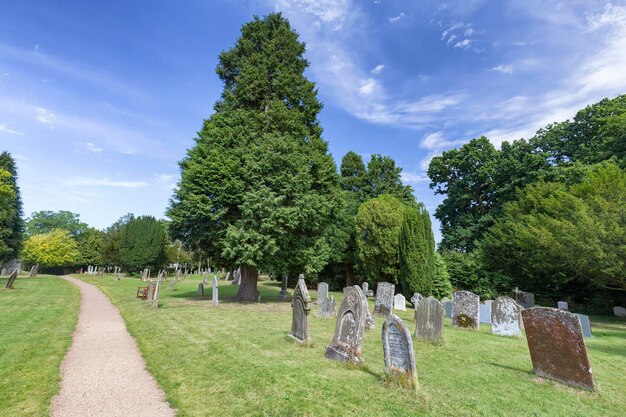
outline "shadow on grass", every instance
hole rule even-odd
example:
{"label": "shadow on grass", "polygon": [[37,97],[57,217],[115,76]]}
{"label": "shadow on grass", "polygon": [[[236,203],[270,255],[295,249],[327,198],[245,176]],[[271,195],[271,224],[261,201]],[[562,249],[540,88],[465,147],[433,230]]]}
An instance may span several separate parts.
{"label": "shadow on grass", "polygon": [[526,369],[514,367],[493,362],[482,362],[486,364],[493,366],[512,371],[532,376],[535,375],[532,369]]}
{"label": "shadow on grass", "polygon": [[616,346],[610,346],[591,344],[587,344],[587,350],[591,352],[600,352],[621,357],[626,357],[626,345]]}

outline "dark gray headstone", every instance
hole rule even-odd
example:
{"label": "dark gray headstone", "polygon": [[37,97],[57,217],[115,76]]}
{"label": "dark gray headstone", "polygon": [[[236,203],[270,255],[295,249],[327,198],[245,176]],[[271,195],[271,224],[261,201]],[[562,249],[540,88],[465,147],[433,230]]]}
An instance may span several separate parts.
{"label": "dark gray headstone", "polygon": [[411,298],[411,302],[413,305],[415,310],[417,310],[419,304],[424,298],[421,294],[416,292]]}
{"label": "dark gray headstone", "polygon": [[565,310],[569,310],[568,307],[568,303],[564,301],[558,301],[557,304],[557,308],[560,309]]}
{"label": "dark gray headstone", "polygon": [[5,286],[6,289],[12,289],[15,281],[17,277],[18,270],[14,270],[9,276],[9,277]]}
{"label": "dark gray headstone", "polygon": [[204,296],[204,285],[205,284],[202,283],[198,284],[198,296]]}
{"label": "dark gray headstone", "polygon": [[317,289],[317,301],[318,305],[320,305],[324,303],[324,302],[328,297],[328,284],[324,282],[318,284]]}
{"label": "dark gray headstone", "polygon": [[616,306],[613,308],[614,314],[614,316],[619,317],[626,317],[626,308],[620,306]]}
{"label": "dark gray headstone", "polygon": [[379,315],[384,317],[388,317],[392,314],[393,308],[393,304],[395,288],[395,285],[387,282],[379,282],[377,285],[374,314]]}
{"label": "dark gray headstone", "polygon": [[521,336],[521,308],[511,297],[504,296],[496,298],[493,304],[491,314],[492,333],[497,335],[506,336]]}
{"label": "dark gray headstone", "polygon": [[288,288],[288,277],[285,273],[282,278],[281,283],[281,289],[279,293],[279,297],[282,298],[287,298],[289,297]]}
{"label": "dark gray headstone", "polygon": [[292,326],[289,335],[295,340],[300,343],[310,342],[311,338],[309,333],[308,318],[311,308],[311,300],[303,275],[300,276],[296,286],[292,300]]}
{"label": "dark gray headstone", "polygon": [[349,361],[357,364],[362,362],[362,342],[367,314],[367,300],[359,286],[354,286],[349,288],[347,295],[344,298],[338,312],[336,326],[333,338],[325,353],[325,357],[339,361]]}
{"label": "dark gray headstone", "polygon": [[444,308],[443,304],[433,297],[428,297],[421,300],[415,310],[415,318],[416,324],[415,337],[419,340],[427,340],[435,343],[439,343],[443,341],[444,333]]}
{"label": "dark gray headstone", "polygon": [[583,334],[584,337],[592,337],[592,333],[591,328],[589,317],[585,315],[577,313],[574,314],[578,316],[581,324],[581,327]]}
{"label": "dark gray headstone", "polygon": [[386,372],[390,376],[400,383],[417,389],[418,385],[414,353],[411,335],[408,329],[401,319],[392,313],[383,324],[382,329],[382,341]]}
{"label": "dark gray headstone", "polygon": [[451,318],[452,316],[452,301],[447,301],[443,302],[445,310],[445,317],[447,318]]}
{"label": "dark gray headstone", "polygon": [[479,310],[480,300],[479,296],[468,291],[457,291],[453,293],[452,316],[452,324],[454,327],[474,329],[474,330],[478,330],[480,325],[479,316]]}
{"label": "dark gray headstone", "polygon": [[536,307],[523,310],[522,315],[529,349],[534,371],[537,375],[591,391],[595,391],[595,384],[593,379],[591,365],[587,353],[579,318],[575,314],[562,310],[543,307]]}
{"label": "dark gray headstone", "polygon": [[534,294],[529,292],[519,291],[519,290],[515,292],[516,298],[516,302],[526,309],[535,306]]}

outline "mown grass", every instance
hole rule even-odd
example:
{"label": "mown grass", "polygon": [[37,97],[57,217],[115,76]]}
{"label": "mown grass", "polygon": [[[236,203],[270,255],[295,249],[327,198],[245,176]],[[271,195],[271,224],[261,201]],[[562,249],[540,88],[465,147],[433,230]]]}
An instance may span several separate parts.
{"label": "mown grass", "polygon": [[[314,342],[310,348],[301,347],[287,337],[291,322],[290,302],[278,299],[279,282],[260,282],[261,303],[241,303],[228,301],[237,291],[230,283],[220,282],[220,307],[211,306],[211,287],[207,286],[203,299],[197,296],[198,278],[192,278],[178,283],[172,292],[164,288],[160,298],[160,309],[153,309],[134,297],[136,288],[141,282],[135,279],[94,278],[82,276],[83,280],[97,284],[119,308],[131,332],[136,338],[150,370],[164,389],[171,404],[178,409],[180,416],[204,416],[208,415],[301,416],[406,416],[411,415],[456,416],[528,416],[597,416],[620,415],[626,402],[626,321],[612,318],[593,318],[594,337],[586,340],[599,392],[589,393],[538,378],[533,373],[525,338],[507,338],[490,335],[489,326],[483,325],[480,332],[456,330],[446,321],[444,346],[414,343],[420,388],[418,396],[385,381],[381,336],[382,318],[376,318],[376,328],[364,334],[364,366],[353,368],[324,358],[324,350],[331,340],[335,325],[335,319],[317,319],[315,305],[310,317],[310,329]],[[397,313],[413,329],[411,310]],[[343,294],[335,293],[339,305]]]}
{"label": "mown grass", "polygon": [[57,277],[47,276],[40,276],[36,278],[18,277],[12,290],[5,290],[6,277],[0,278],[0,359],[0,416],[46,416],[51,399],[59,391],[60,373],[60,364],[71,343],[72,335],[77,321],[80,297],[78,288],[70,283]]}

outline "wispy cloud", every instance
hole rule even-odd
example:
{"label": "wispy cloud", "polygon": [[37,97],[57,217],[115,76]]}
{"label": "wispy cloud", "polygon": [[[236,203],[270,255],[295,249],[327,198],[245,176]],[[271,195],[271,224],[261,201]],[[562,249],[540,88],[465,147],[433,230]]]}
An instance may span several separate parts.
{"label": "wispy cloud", "polygon": [[379,65],[378,65],[370,71],[372,72],[370,73],[377,75],[381,73],[384,70],[385,66],[381,64]]}
{"label": "wispy cloud", "polygon": [[36,110],[37,113],[36,120],[44,124],[50,125],[54,123],[56,121],[57,117],[53,112],[48,109],[41,107],[37,107]]}
{"label": "wispy cloud", "polygon": [[88,141],[85,145],[85,147],[88,151],[96,153],[99,153],[103,151],[104,150],[93,143],[89,142]]}
{"label": "wispy cloud", "polygon": [[14,130],[5,125],[1,124],[0,125],[0,133],[5,133],[15,135],[24,135],[24,133],[19,131]]}
{"label": "wispy cloud", "polygon": [[406,16],[402,11],[399,15],[389,18],[389,22],[394,23],[400,20],[405,18]]}
{"label": "wispy cloud", "polygon": [[490,69],[492,70],[490,71],[498,72],[504,74],[512,74],[513,72],[513,67],[510,65],[499,65]]}
{"label": "wispy cloud", "polygon": [[63,184],[68,187],[108,187],[131,188],[137,188],[149,185],[145,182],[141,181],[115,180],[107,178],[86,177],[78,176],[74,176],[63,181]]}

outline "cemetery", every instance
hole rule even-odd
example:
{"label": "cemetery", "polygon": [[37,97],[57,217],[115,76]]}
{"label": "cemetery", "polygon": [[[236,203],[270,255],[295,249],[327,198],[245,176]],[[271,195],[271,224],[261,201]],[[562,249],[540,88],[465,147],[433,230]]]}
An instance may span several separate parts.
{"label": "cemetery", "polygon": [[[139,13],[127,4],[95,10],[51,4],[30,10],[11,5],[0,27],[0,38],[20,37],[20,44],[0,43],[0,84],[7,92],[0,109],[0,416],[373,416],[623,416],[626,403],[626,173],[626,84],[617,77],[626,27],[626,8],[607,3],[600,9],[560,4],[555,13],[578,23],[565,27],[552,20],[548,28],[508,5],[499,10],[445,3],[399,12],[386,3],[292,1],[210,4],[210,13],[196,5],[154,4]],[[531,62],[549,62],[548,46],[527,36],[542,34],[574,36],[601,65],[567,56],[580,73],[553,63],[547,92],[530,97]],[[91,38],[107,69],[84,53]],[[80,53],[70,60],[58,48],[75,42]],[[527,60],[515,47],[544,56]],[[212,65],[215,71],[208,85],[203,72]],[[525,16],[527,26],[520,24],[510,16]],[[565,90],[563,79],[580,83]],[[21,50],[38,36],[32,51]],[[114,34],[125,46],[109,44]],[[46,24],[33,26],[30,14]],[[503,19],[500,27],[484,21]]]}

